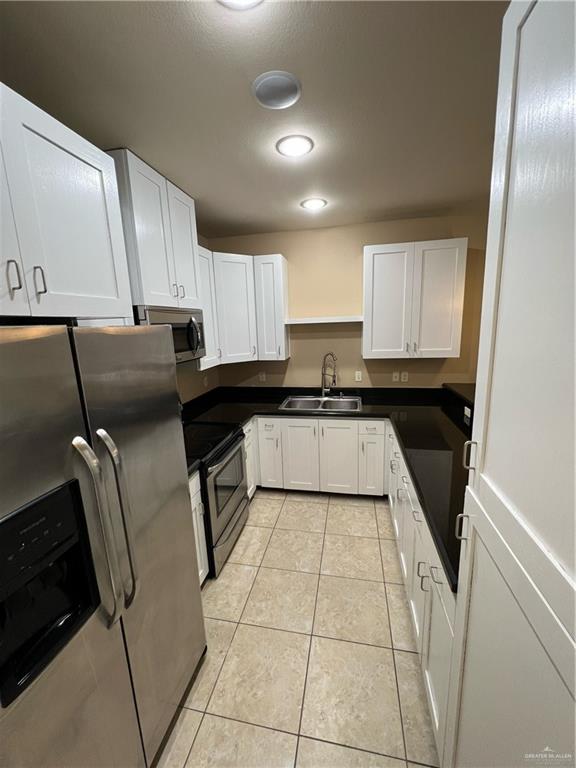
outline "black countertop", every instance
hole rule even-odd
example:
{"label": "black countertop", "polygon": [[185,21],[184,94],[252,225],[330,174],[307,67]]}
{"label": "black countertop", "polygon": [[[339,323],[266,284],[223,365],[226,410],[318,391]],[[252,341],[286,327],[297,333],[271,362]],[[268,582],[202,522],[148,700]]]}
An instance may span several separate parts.
{"label": "black countertop", "polygon": [[[406,390],[404,396],[382,390],[359,390],[363,400],[381,399],[381,402],[364,402],[360,412],[348,414],[322,414],[322,419],[327,417],[360,419],[389,418],[395,430],[425,515],[453,590],[456,591],[460,545],[454,534],[456,516],[463,511],[467,472],[462,466],[463,443],[469,438],[469,430],[464,423],[457,424],[451,417],[450,394],[447,390],[438,389],[432,391]],[[199,421],[242,426],[256,415],[280,417],[297,417],[304,414],[279,412],[279,404],[293,390],[269,390],[262,388],[238,389],[239,402],[230,401],[233,394],[227,389],[221,394],[225,402],[218,402],[218,391],[204,403],[206,409],[202,411],[202,404],[195,401],[185,406],[184,419],[190,422]],[[393,402],[404,399],[408,403]],[[319,414],[309,414],[316,419]]]}

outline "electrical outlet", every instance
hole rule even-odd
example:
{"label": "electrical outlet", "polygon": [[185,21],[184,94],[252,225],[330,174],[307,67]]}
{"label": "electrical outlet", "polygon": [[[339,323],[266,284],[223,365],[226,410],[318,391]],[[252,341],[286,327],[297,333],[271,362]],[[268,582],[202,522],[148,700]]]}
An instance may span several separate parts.
{"label": "electrical outlet", "polygon": [[403,371],[401,372],[401,376],[400,378],[401,382],[408,382],[408,377],[409,379],[408,373],[407,371]]}
{"label": "electrical outlet", "polygon": [[264,383],[266,380],[266,372],[264,371],[260,371],[258,375],[259,379],[259,382]]}
{"label": "electrical outlet", "polygon": [[394,371],[392,375],[392,381],[395,382],[399,382],[400,378],[400,375],[398,371]]}
{"label": "electrical outlet", "polygon": [[355,381],[357,382],[361,382],[362,380],[362,371],[358,370],[356,371],[355,372]]}

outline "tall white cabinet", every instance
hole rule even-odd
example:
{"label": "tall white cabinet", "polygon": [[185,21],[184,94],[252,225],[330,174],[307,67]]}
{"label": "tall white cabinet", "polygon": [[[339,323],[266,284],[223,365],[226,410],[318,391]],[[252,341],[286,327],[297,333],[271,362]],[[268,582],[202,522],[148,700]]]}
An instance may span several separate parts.
{"label": "tall white cabinet", "polygon": [[200,245],[199,248],[200,303],[203,313],[205,350],[205,356],[198,361],[199,370],[204,370],[219,365],[222,353],[220,347],[218,325],[215,282],[213,253]]}
{"label": "tall white cabinet", "polygon": [[254,256],[254,270],[257,323],[258,355],[258,360],[285,360],[290,356],[289,343],[289,332],[286,324],[288,305],[288,291],[287,262],[282,254]]}
{"label": "tall white cabinet", "polygon": [[222,364],[258,360],[257,343],[254,273],[254,261],[252,255],[247,255],[213,252],[214,265],[217,315]]}
{"label": "tall white cabinet", "polygon": [[200,273],[194,202],[191,198],[130,151],[123,149],[110,152],[116,165],[133,300],[135,305],[143,305],[189,309],[196,308],[200,306]]}
{"label": "tall white cabinet", "polygon": [[[445,766],[506,766],[542,762],[572,765],[575,753],[575,690],[576,606],[574,543],[574,419],[574,349],[575,114],[574,3],[539,2],[509,4],[503,27],[492,182],[473,434],[469,460],[474,469],[470,473],[461,530],[462,542],[444,761]],[[534,414],[539,412],[537,441],[533,436]],[[502,716],[503,702],[513,718]]]}
{"label": "tall white cabinet", "polygon": [[467,246],[467,238],[445,240],[364,246],[364,312],[362,352],[364,358],[458,357],[460,352]]}
{"label": "tall white cabinet", "polygon": [[106,154],[10,89],[0,83],[1,154],[0,161],[2,250],[0,254],[0,313],[18,315],[129,319],[132,315],[130,291],[114,163]]}

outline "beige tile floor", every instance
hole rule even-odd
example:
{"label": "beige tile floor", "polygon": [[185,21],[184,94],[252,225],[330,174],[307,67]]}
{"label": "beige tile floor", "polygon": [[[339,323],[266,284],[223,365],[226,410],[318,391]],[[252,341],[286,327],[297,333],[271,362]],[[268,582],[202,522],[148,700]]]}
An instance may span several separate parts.
{"label": "beige tile floor", "polygon": [[219,578],[206,583],[203,589],[208,651],[159,764],[161,768],[409,768],[414,764],[437,766],[438,762],[393,535],[388,505],[383,499],[259,490],[251,504],[248,522]]}

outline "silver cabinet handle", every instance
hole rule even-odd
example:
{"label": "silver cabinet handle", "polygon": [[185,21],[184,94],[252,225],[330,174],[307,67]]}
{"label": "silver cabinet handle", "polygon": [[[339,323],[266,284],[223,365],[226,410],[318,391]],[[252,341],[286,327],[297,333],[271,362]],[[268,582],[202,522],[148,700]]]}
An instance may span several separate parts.
{"label": "silver cabinet handle", "polygon": [[362,452],[364,455],[365,451],[365,443],[366,442],[362,441]]}
{"label": "silver cabinet handle", "polygon": [[180,291],[179,298],[185,298],[185,289],[183,284],[180,284],[179,287]]}
{"label": "silver cabinet handle", "polygon": [[421,518],[420,518],[418,513],[419,511],[415,509],[412,509],[412,513],[414,521],[418,523],[421,522]]}
{"label": "silver cabinet handle", "polygon": [[457,515],[455,522],[455,537],[459,540],[467,540],[468,537],[462,534],[462,523],[465,518],[469,518],[469,514],[461,513]]}
{"label": "silver cabinet handle", "polygon": [[279,446],[279,438],[276,438],[276,450],[278,450]]}
{"label": "silver cabinet handle", "polygon": [[430,572],[432,580],[437,584],[442,584],[444,583],[442,579],[439,579],[435,578],[434,571],[440,571],[441,569],[437,566],[430,566]]}
{"label": "silver cabinet handle", "polygon": [[366,431],[368,432],[372,432],[376,431],[376,427],[368,426],[366,426]]}
{"label": "silver cabinet handle", "polygon": [[[6,262],[7,276],[8,288],[11,293],[13,293],[18,290],[22,290],[23,286],[18,262],[14,259],[8,259]],[[17,283],[14,285],[11,284],[10,277],[10,265],[14,265],[16,272]]]}
{"label": "silver cabinet handle", "polygon": [[172,295],[177,298],[178,296],[178,287],[177,283],[173,283],[172,286]]}
{"label": "silver cabinet handle", "polygon": [[423,584],[425,578],[430,578],[430,574],[425,572],[426,573],[420,573],[420,567],[427,565],[425,561],[419,561],[417,564],[417,576],[420,580],[420,586],[421,590],[425,592],[430,591],[424,588]]}
{"label": "silver cabinet handle", "polygon": [[324,434],[324,428],[322,425],[321,432],[323,439],[325,435]]}
{"label": "silver cabinet handle", "polygon": [[255,356],[256,354],[256,346],[254,346],[256,345],[252,346],[252,356]]}
{"label": "silver cabinet handle", "polygon": [[282,346],[278,345],[278,355],[279,359],[281,355],[281,347]]}
{"label": "silver cabinet handle", "polygon": [[136,559],[136,551],[133,518],[130,502],[130,498],[120,453],[115,443],[106,430],[101,428],[96,430],[97,435],[103,443],[112,462],[122,518],[122,522],[127,546],[128,559],[132,583],[132,588],[129,593],[125,591],[125,606],[130,607],[139,590],[139,576]]}
{"label": "silver cabinet handle", "polygon": [[33,266],[33,277],[35,286],[37,286],[36,279],[36,275],[40,274],[42,278],[42,288],[41,290],[36,287],[36,292],[38,295],[45,294],[48,292],[45,274],[43,266],[38,265]]}
{"label": "silver cabinet handle", "polygon": [[113,612],[108,617],[108,627],[112,626],[121,618],[123,605],[122,592],[117,575],[119,571],[118,557],[114,543],[113,531],[106,500],[106,496],[103,484],[101,465],[93,450],[82,436],[76,436],[72,441],[73,446],[85,462],[91,475],[95,491],[100,527],[103,539],[108,573],[114,604]]}
{"label": "silver cabinet handle", "polygon": [[396,474],[395,467],[397,463],[397,462],[393,460],[391,461],[390,462],[390,469],[393,474]]}
{"label": "silver cabinet handle", "polygon": [[417,348],[418,350],[417,343],[415,342],[413,342],[413,349],[414,353],[417,353]]}
{"label": "silver cabinet handle", "polygon": [[408,340],[406,343],[406,353],[409,354],[410,354],[410,346]]}
{"label": "silver cabinet handle", "polygon": [[316,437],[316,425],[315,427],[314,425],[313,430],[314,437]]}
{"label": "silver cabinet handle", "polygon": [[218,358],[221,359],[222,357],[222,352],[221,348],[218,348]]}
{"label": "silver cabinet handle", "polygon": [[398,452],[394,452],[394,456],[397,458],[400,458],[400,453]]}
{"label": "silver cabinet handle", "polygon": [[397,497],[397,498],[400,502],[400,493],[403,492],[405,493],[407,498],[408,498],[408,494],[405,488],[398,488],[396,493]]}
{"label": "silver cabinet handle", "polygon": [[409,481],[407,476],[401,476],[401,479],[404,485],[409,485]]}
{"label": "silver cabinet handle", "polygon": [[[471,440],[467,440],[463,446],[463,450],[462,463],[464,468],[468,470],[473,470],[476,468],[470,464],[468,460],[469,456],[468,455],[468,448],[471,448],[472,445],[477,445],[476,441]],[[471,457],[471,451],[470,453],[470,459]]]}
{"label": "silver cabinet handle", "polygon": [[270,424],[265,424],[264,426],[266,430],[270,430],[274,428],[274,425]]}

